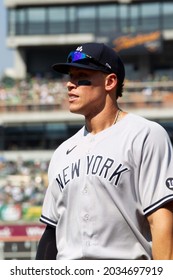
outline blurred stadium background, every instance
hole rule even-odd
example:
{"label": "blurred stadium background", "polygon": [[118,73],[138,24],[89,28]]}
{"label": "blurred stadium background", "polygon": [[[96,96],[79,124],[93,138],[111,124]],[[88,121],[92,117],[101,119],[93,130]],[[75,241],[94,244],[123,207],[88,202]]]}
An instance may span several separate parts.
{"label": "blurred stadium background", "polygon": [[126,77],[124,95],[120,100],[121,108],[161,123],[167,131],[173,144],[173,6],[173,1],[113,1],[47,0],[5,0],[4,4],[8,12],[7,23],[7,47],[14,50],[15,61],[13,69],[5,69],[0,81],[0,259],[34,259],[37,243],[44,229],[44,225],[39,224],[39,218],[44,195],[47,185],[47,170],[50,158],[55,148],[66,139],[75,133],[83,124],[83,117],[69,113],[65,87],[66,77],[55,75],[51,69],[51,65],[58,61],[64,61],[69,51],[84,42],[94,41],[107,43],[119,52],[126,66]]}

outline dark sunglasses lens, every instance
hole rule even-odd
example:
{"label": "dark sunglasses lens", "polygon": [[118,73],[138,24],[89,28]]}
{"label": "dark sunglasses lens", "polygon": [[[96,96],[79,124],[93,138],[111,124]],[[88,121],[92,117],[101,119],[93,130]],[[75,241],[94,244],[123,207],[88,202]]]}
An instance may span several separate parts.
{"label": "dark sunglasses lens", "polygon": [[79,52],[75,51],[77,52],[71,52],[68,57],[67,60],[68,63],[71,63],[76,61],[79,60],[87,58],[87,55],[85,53]]}

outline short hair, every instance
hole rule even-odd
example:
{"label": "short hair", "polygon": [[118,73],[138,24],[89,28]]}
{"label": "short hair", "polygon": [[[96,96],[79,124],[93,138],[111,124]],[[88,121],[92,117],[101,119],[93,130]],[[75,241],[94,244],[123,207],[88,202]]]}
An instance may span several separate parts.
{"label": "short hair", "polygon": [[122,95],[124,87],[124,83],[122,83],[122,82],[118,80],[117,82],[116,95],[116,99],[119,99],[117,98],[122,97]]}

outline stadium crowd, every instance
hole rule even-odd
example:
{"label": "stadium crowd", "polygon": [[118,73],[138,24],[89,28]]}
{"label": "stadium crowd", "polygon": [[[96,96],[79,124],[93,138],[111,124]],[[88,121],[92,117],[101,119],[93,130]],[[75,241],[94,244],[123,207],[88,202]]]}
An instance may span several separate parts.
{"label": "stadium crowd", "polygon": [[[66,82],[65,78],[59,79],[42,78],[38,77],[33,77],[22,80],[14,80],[6,79],[0,82],[0,112],[5,111],[15,111],[38,110],[42,110],[62,109],[66,108],[67,104],[67,98],[66,92],[67,92],[65,84]],[[136,100],[136,94],[140,100],[144,102],[150,100],[162,100],[169,95],[173,96],[173,83],[169,77],[165,76],[156,77],[152,81],[150,77],[141,82],[142,81],[125,81],[125,92],[124,96],[125,100],[129,99],[129,101],[135,104]]]}
{"label": "stadium crowd", "polygon": [[44,196],[47,185],[47,172],[48,162],[38,161],[23,161],[21,158],[16,161],[9,161],[1,160],[0,163],[0,209],[6,205],[20,205],[20,207],[26,208],[34,206],[41,206],[43,201]]}
{"label": "stadium crowd", "polygon": [[37,105],[50,105],[54,104],[58,105],[63,108],[63,103],[66,98],[66,88],[64,85],[64,79],[58,80],[46,79],[33,77],[29,79],[16,81],[12,80],[6,80],[0,83],[0,103],[1,109],[4,105],[4,107],[8,107],[8,109],[12,108],[12,111],[16,105],[16,107],[20,105],[26,105],[26,108],[31,108],[28,106]]}

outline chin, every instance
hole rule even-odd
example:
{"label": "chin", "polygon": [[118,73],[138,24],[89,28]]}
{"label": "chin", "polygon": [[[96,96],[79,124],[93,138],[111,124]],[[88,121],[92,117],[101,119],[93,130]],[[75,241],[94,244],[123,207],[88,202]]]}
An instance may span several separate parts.
{"label": "chin", "polygon": [[74,108],[70,107],[69,110],[71,113],[79,114],[84,115],[85,115],[85,114],[82,109],[76,108],[72,107]]}

